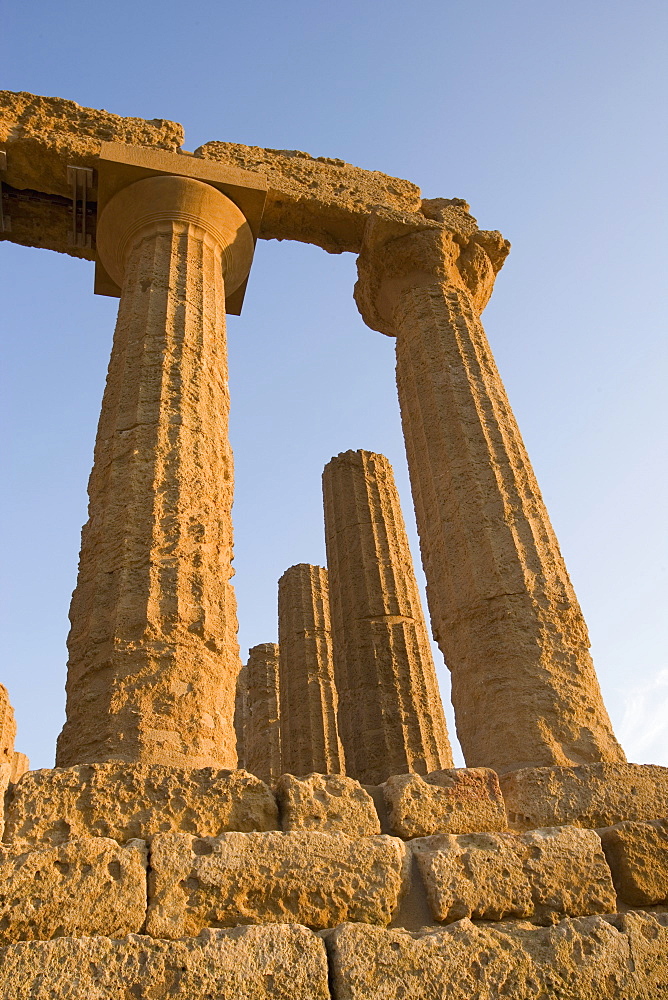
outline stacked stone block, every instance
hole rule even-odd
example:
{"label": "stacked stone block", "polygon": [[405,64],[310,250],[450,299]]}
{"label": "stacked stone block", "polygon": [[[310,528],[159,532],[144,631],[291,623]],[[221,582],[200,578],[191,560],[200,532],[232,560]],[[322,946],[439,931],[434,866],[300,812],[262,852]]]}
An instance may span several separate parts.
{"label": "stacked stone block", "polygon": [[422,774],[453,765],[436,676],[398,496],[390,464],[384,456],[364,451],[348,451],[330,460],[323,473],[325,531],[330,587],[335,672],[339,701],[339,724],[348,773],[364,782],[379,783],[392,774],[414,771]]}
{"label": "stacked stone block", "polygon": [[299,563],[288,569],[279,580],[278,593],[280,714],[282,767],[285,772],[301,775],[316,771],[323,773],[345,773],[345,762],[337,725],[338,700],[334,677],[327,571],[322,567]]}

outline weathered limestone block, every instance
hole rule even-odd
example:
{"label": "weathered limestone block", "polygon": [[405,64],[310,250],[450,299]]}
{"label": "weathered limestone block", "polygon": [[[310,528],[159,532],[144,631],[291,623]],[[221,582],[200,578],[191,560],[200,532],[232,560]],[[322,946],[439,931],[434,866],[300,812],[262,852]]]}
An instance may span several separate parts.
{"label": "weathered limestone block", "polygon": [[587,629],[510,405],[479,318],[509,247],[499,233],[479,231],[466,203],[436,199],[422,207],[431,218],[378,209],[367,224],[355,297],[367,325],[397,339],[397,383],[433,629],[452,675],[452,696],[459,738],[468,766],[490,766],[500,772],[531,766],[625,760],[604,707],[590,655]]}
{"label": "weathered limestone block", "polygon": [[122,998],[163,998],[176,996],[192,1000],[330,1000],[326,953],[321,939],[304,927],[284,924],[203,931],[200,937],[174,941],[155,940],[147,936],[131,935],[123,941],[104,938],[64,938],[47,942],[21,942],[0,950],[0,996],[5,1000],[115,1000]]}
{"label": "weathered limestone block", "polygon": [[434,772],[423,777],[415,774],[391,776],[383,786],[383,794],[388,810],[392,832],[405,839],[428,836],[442,832],[456,834],[485,831],[501,831],[507,829],[506,811],[496,772],[486,768],[453,768]]}
{"label": "weathered limestone block", "polygon": [[124,846],[106,838],[93,837],[73,840],[60,846],[19,854],[7,847],[0,848],[0,945],[15,941],[100,935],[120,937],[142,930],[146,915],[147,897],[146,880],[147,850],[144,841],[133,840]]}
{"label": "weathered limestone block", "polygon": [[551,767],[522,769],[502,776],[500,781],[510,823],[518,829],[531,829],[539,827],[570,825],[594,829],[612,826],[624,820],[652,820],[668,817],[668,767],[652,765],[599,763],[574,767]]}
{"label": "weathered limestone block", "polygon": [[134,838],[150,840],[156,833],[179,829],[198,836],[216,835],[228,830],[269,830],[278,828],[277,807],[273,796],[265,783],[243,771],[230,771],[211,769],[181,769],[152,765],[92,764],[63,769],[29,771],[12,789],[7,808],[5,841],[15,846],[58,845],[74,837],[101,836],[124,842]]}
{"label": "weathered limestone block", "polygon": [[668,819],[651,822],[627,821],[599,831],[605,855],[611,870],[614,884],[621,901],[631,906],[645,906],[668,902]]}
{"label": "weathered limestone block", "polygon": [[381,834],[379,818],[372,798],[356,780],[346,776],[313,774],[302,779],[286,774],[280,777],[276,789],[284,831],[305,830],[319,830],[329,832],[341,832],[353,837]]}
{"label": "weathered limestone block", "polygon": [[338,700],[334,678],[327,571],[322,567],[299,563],[285,571],[278,583],[279,671],[282,771],[298,775],[313,773],[345,773],[345,762],[337,725]]}
{"label": "weathered limestone block", "polygon": [[419,188],[410,182],[378,172],[357,168],[341,160],[324,157],[315,158],[304,152],[289,150],[276,150],[212,141],[198,148],[194,155],[263,174],[268,179],[269,189],[262,223],[261,236],[267,239],[292,239],[315,244],[330,252],[359,251],[367,217],[374,207],[380,205],[411,212],[419,212],[421,203]]}
{"label": "weathered limestone block", "polygon": [[346,758],[346,772],[364,783],[379,784],[390,776],[411,771],[423,774],[453,764],[433,661],[398,495],[390,463],[384,456],[360,450],[341,453],[326,465],[323,475],[326,547],[329,572],[335,676],[339,698],[339,727]]}
{"label": "weathered limestone block", "polygon": [[0,764],[12,764],[14,757],[14,743],[16,735],[16,724],[14,716],[14,712],[10,702],[8,692],[4,685],[0,684]]}
{"label": "weathered limestone block", "polygon": [[250,649],[245,671],[246,695],[246,707],[244,741],[246,770],[271,783],[279,777],[282,771],[279,677],[279,646],[274,643],[258,644]]}
{"label": "weathered limestone block", "polygon": [[240,668],[232,562],[233,461],[228,435],[229,396],[226,353],[225,300],[248,276],[254,245],[249,225],[235,204],[209,184],[178,176],[155,176],[132,183],[115,194],[98,220],[97,251],[111,279],[123,287],[89,484],[89,519],[84,527],[77,584],[70,609],[67,720],[57,743],[57,766],[116,760],[184,766],[236,767],[237,757],[233,720],[236,679]]}
{"label": "weathered limestone block", "polygon": [[415,840],[411,845],[426,887],[433,918],[447,923],[466,917],[488,920],[500,920],[507,917],[532,917],[537,923],[552,924],[562,917],[615,912],[616,896],[599,838],[594,832],[572,827],[533,831],[524,835],[483,833],[458,836],[444,835]]}
{"label": "weathered limestone block", "polygon": [[183,141],[183,128],[171,121],[124,118],[105,111],[82,107],[72,101],[20,92],[0,91],[0,147],[7,151],[7,169],[1,177],[8,197],[8,212],[12,221],[11,231],[0,236],[21,244],[46,248],[93,260],[96,249],[75,247],[69,241],[72,226],[71,207],[72,187],[67,175],[67,166],[89,167],[94,170],[89,195],[92,204],[88,226],[90,233],[95,231],[94,204],[97,200],[97,177],[95,171],[102,143],[112,141],[177,152]]}
{"label": "weathered limestone block", "polygon": [[572,1000],[654,1000],[668,986],[668,915],[629,914],[614,918],[614,923],[598,916],[564,920],[556,926],[537,928],[522,922],[506,922],[491,926],[476,926],[466,918],[443,929],[413,932],[350,924],[337,928],[327,935],[334,1000],[403,1000],[408,997],[423,1000],[499,1000],[527,1000],[539,997]]}
{"label": "weathered limestone block", "polygon": [[353,839],[341,834],[299,831],[290,833],[224,834],[217,838],[198,838],[176,833],[157,835],[152,842],[147,930],[152,936],[171,939],[196,934],[205,926],[232,926],[246,923],[299,922],[316,929],[330,927],[347,920],[388,924],[404,884],[406,856],[402,842],[386,836]]}

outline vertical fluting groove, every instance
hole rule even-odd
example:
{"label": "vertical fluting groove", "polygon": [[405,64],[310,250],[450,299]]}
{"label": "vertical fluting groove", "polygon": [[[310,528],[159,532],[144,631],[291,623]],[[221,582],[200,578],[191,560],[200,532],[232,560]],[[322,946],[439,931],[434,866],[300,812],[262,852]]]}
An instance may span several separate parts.
{"label": "vertical fluting groove", "polygon": [[16,733],[16,725],[13,708],[10,701],[8,692],[4,685],[0,684],[0,764],[12,764],[14,757],[14,748]]}
{"label": "vertical fluting groove", "polygon": [[380,783],[391,775],[413,771],[424,773],[453,765],[433,661],[396,487],[389,462],[383,456],[363,451],[348,451],[331,460],[322,474],[335,674],[339,700],[339,726],[349,774],[363,782]]}
{"label": "vertical fluting groove", "polygon": [[279,645],[272,643],[266,643],[255,646],[249,650],[249,658],[243,670],[245,692],[244,767],[251,773],[272,784],[283,772],[281,750],[279,675]]}
{"label": "vertical fluting groove", "polygon": [[434,632],[452,673],[452,694],[459,736],[468,766],[492,766],[502,771],[524,766],[624,760],[613,734],[588,651],[587,630],[515,420],[482,327],[466,293],[453,285],[424,285],[404,289],[394,310],[397,338],[397,384]]}
{"label": "vertical fluting groove", "polygon": [[312,772],[345,774],[345,763],[337,727],[337,713],[338,703],[333,671],[327,571],[321,567],[299,564],[287,570],[280,579],[278,590],[280,720],[282,768],[285,772],[302,775]]}
{"label": "vertical fluting groove", "polygon": [[68,719],[58,743],[58,765],[108,760],[143,761],[196,766],[235,766],[234,697],[239,667],[235,600],[230,583],[232,550],[232,464],[227,432],[229,401],[226,364],[224,290],[220,247],[196,224],[160,222],[152,233],[139,237],[129,255],[89,486],[89,520],[83,530],[79,577],[72,603],[68,684]]}

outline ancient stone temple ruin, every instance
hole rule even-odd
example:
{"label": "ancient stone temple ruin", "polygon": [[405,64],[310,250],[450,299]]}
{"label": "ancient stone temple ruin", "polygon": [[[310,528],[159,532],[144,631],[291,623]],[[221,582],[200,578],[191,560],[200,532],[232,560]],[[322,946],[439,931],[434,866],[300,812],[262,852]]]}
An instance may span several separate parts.
{"label": "ancient stone temple ruin", "polygon": [[[626,763],[602,701],[583,618],[480,320],[509,247],[499,232],[482,230],[461,199],[423,199],[414,184],[334,160],[215,141],[185,153],[178,124],[128,119],[61,100],[5,92],[0,95],[0,236],[95,262],[94,291],[119,298],[118,318],[97,435],[68,645],[67,714],[53,769],[34,771],[14,748],[15,724],[5,689],[0,686],[0,826],[0,999],[5,1000],[162,1000],[407,1000],[653,998],[668,993],[668,768]],[[231,578],[233,466],[229,442],[226,314],[240,314],[257,239],[298,240],[358,256],[357,306],[369,327],[396,340],[397,385],[433,635],[450,670],[457,734],[468,766],[454,769],[425,618],[391,467],[383,455],[342,449],[323,469],[323,504],[327,567],[295,563],[277,580],[278,644],[261,635],[242,667]]]}

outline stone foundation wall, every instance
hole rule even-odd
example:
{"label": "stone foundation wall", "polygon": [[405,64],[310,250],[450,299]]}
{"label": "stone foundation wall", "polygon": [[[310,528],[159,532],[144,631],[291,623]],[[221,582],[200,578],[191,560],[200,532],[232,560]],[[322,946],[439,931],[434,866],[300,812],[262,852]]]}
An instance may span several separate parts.
{"label": "stone foundation wall", "polygon": [[[589,829],[592,806],[585,789],[601,797],[600,786],[578,769],[548,768],[515,774],[512,795],[546,781],[559,782],[560,797],[542,801],[543,816],[552,822],[568,802],[570,821],[527,831],[509,819],[496,774],[485,769],[452,769],[425,776],[397,775],[381,786],[366,786],[341,775],[281,776],[274,789],[244,771],[96,764],[25,773],[6,793],[4,845],[0,848],[0,999],[117,997],[119,981],[129,996],[244,997],[335,998],[463,997],[529,996],[650,998],[668,987],[668,769],[638,765],[618,767],[608,800],[609,827]],[[619,814],[625,789],[630,820]]]}

